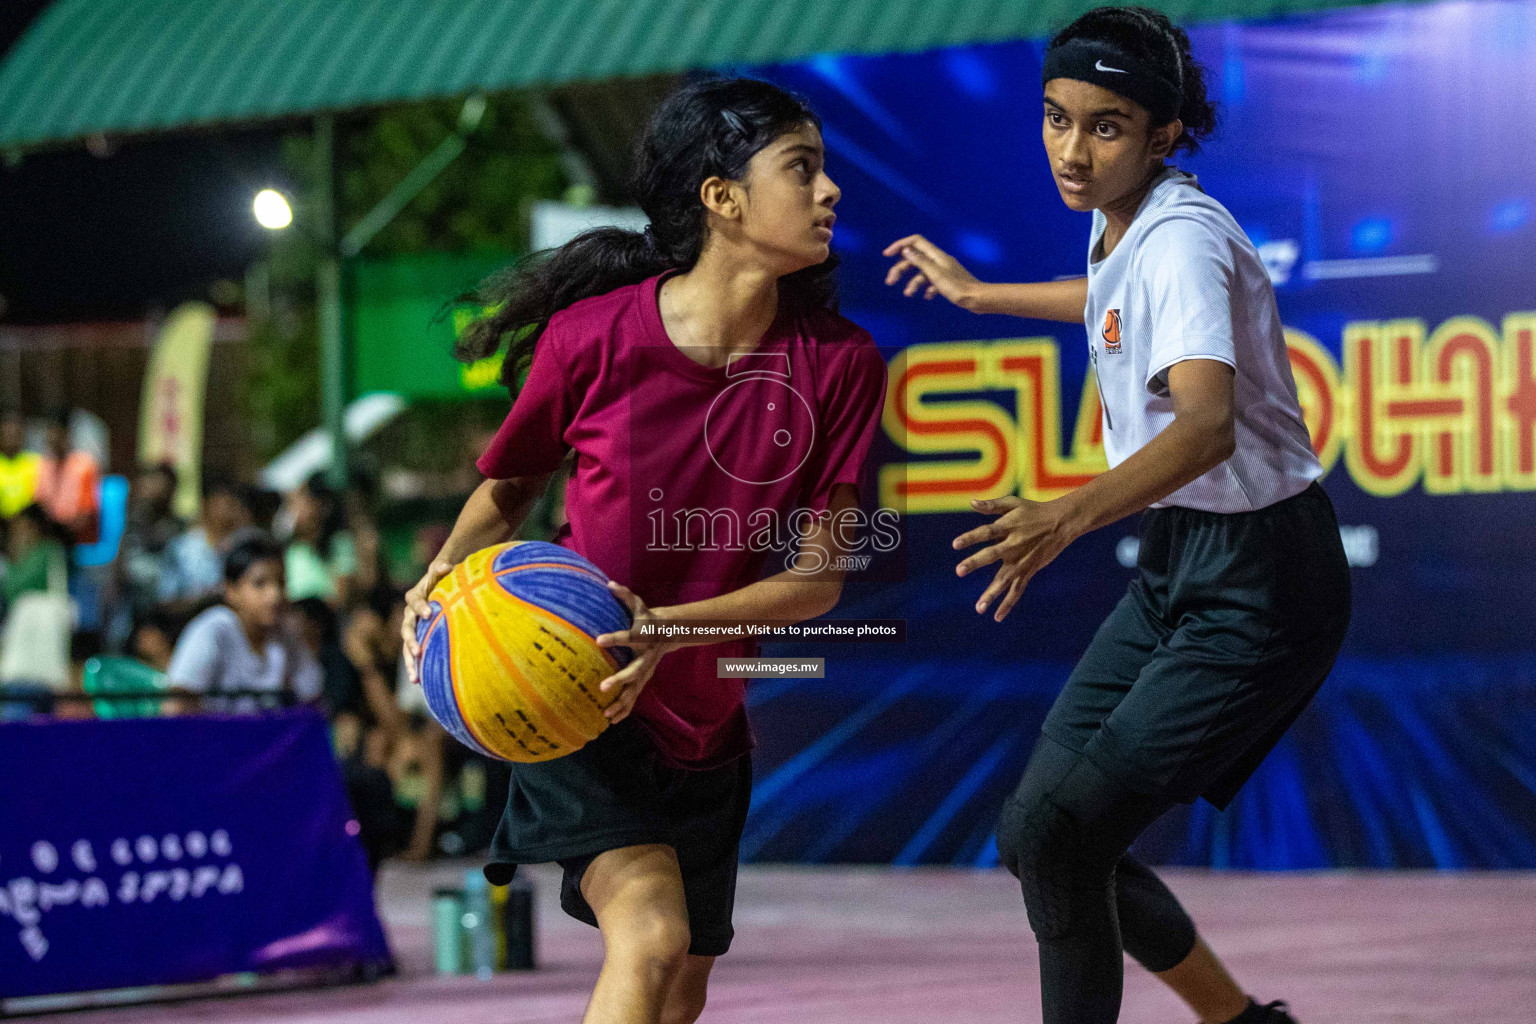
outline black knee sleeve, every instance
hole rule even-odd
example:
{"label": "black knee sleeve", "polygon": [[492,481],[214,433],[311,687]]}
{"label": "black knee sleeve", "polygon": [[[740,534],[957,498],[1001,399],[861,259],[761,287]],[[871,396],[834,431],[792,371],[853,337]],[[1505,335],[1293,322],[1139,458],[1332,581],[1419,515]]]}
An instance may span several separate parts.
{"label": "black knee sleeve", "polygon": [[1146,969],[1155,973],[1169,970],[1185,960],[1193,949],[1197,938],[1195,926],[1186,911],[1157,875],[1134,858],[1127,856],[1122,858],[1115,871],[1117,905],[1124,949]]}
{"label": "black knee sleeve", "polygon": [[1081,755],[1042,735],[1038,740],[1018,786],[1003,807],[996,832],[996,840],[1000,861],[1015,877],[1019,877],[1019,853],[1024,834],[1024,820],[1026,809],[1033,806],[1058,785],[1080,759]]}
{"label": "black knee sleeve", "polygon": [[1112,901],[1115,867],[1136,835],[1168,806],[1163,799],[1134,793],[1111,778],[1086,758],[1063,750],[1064,771],[1058,765],[1036,772],[1034,762],[1000,817],[997,838],[1000,861],[1020,879],[1031,926],[1039,940],[1065,938],[1072,932],[1077,907],[1087,914]]}
{"label": "black knee sleeve", "polygon": [[1007,849],[1005,862],[1020,880],[1030,926],[1039,940],[1063,938],[1071,932],[1074,907],[1079,900],[1105,892],[1110,876],[1087,852],[1081,828],[1071,815],[1045,797],[1026,807],[1010,802],[999,828],[999,856]]}

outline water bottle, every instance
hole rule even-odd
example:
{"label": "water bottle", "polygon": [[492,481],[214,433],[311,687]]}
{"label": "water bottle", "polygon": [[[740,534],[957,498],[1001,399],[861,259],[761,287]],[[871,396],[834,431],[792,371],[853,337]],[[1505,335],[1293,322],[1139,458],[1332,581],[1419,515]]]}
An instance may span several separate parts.
{"label": "water bottle", "polygon": [[488,883],[480,869],[470,869],[466,874],[464,912],[461,919],[469,953],[469,962],[472,972],[481,979],[491,979],[496,967],[497,938],[492,912]]}
{"label": "water bottle", "polygon": [[521,880],[517,880],[506,887],[501,899],[499,921],[503,944],[502,967],[508,970],[532,970],[536,967],[534,952],[534,894],[531,884]]}
{"label": "water bottle", "polygon": [[465,915],[465,896],[464,891],[456,888],[438,888],[433,890],[434,958],[436,972],[440,975],[454,975],[464,973],[464,945],[461,920]]}

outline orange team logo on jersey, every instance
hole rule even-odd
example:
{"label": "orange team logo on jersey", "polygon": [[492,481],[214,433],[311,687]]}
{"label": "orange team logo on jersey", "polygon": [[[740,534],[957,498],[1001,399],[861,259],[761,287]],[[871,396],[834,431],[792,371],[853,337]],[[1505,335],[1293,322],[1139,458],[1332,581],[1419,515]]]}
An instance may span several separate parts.
{"label": "orange team logo on jersey", "polygon": [[1121,346],[1120,325],[1120,311],[1116,309],[1111,309],[1107,311],[1102,331],[1106,353],[1120,351]]}

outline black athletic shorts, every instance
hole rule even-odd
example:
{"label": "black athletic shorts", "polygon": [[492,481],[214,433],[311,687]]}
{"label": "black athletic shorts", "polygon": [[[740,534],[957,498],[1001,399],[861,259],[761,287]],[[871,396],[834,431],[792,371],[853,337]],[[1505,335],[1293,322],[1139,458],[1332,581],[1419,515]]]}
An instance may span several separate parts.
{"label": "black athletic shorts", "polygon": [[1315,482],[1302,493],[1255,512],[1224,514],[1174,507],[1148,510],[1143,519],[1137,579],[1097,632],[1041,727],[1046,736],[1083,755],[1131,789],[1188,802],[1201,796],[1223,809],[1322,685],[1342,645],[1350,614],[1350,578],[1332,503]]}
{"label": "black athletic shorts", "polygon": [[597,855],[612,849],[651,844],[670,845],[677,854],[683,880],[691,935],[690,953],[703,956],[724,955],[731,943],[739,845],[751,794],[751,761],[747,754],[720,767],[694,771],[664,764],[650,736],[633,718],[611,727],[576,753],[545,762],[513,765],[507,805],[494,837],[485,876],[495,885],[510,881],[518,864],[558,862],[564,870],[560,905],[569,915],[596,927],[596,917],[579,889],[586,870]]}

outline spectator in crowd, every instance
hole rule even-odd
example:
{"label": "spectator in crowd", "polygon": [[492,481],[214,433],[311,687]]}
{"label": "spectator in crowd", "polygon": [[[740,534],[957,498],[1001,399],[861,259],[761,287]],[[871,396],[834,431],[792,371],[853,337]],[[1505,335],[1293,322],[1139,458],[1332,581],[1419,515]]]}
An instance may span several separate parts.
{"label": "spectator in crowd", "polygon": [[171,606],[172,610],[185,614],[218,593],[224,581],[224,562],[226,555],[237,542],[253,534],[250,511],[240,487],[229,480],[214,475],[205,478],[202,490],[203,496],[197,524],[167,545],[157,590],[158,601]]}
{"label": "spectator in crowd", "polygon": [[344,494],[342,503],[346,528],[353,541],[355,566],[350,584],[352,594],[367,595],[376,587],[388,583],[389,576],[383,549],[383,539],[372,511],[377,502],[378,488],[375,476],[360,471],[354,475],[353,481]]}
{"label": "spectator in crowd", "polygon": [[160,582],[164,573],[169,545],[186,530],[184,522],[174,514],[173,505],[179,482],[177,471],[168,463],[141,468],[133,482],[126,525],[117,562],[119,592],[126,607],[125,612],[137,617],[145,613],[160,600]]}
{"label": "spectator in crowd", "polygon": [[[323,675],[320,665],[288,621],[282,550],[266,536],[253,536],[237,542],[224,559],[224,601],[198,615],[188,625],[177,642],[167,673],[172,690],[208,695],[250,690],[291,696],[305,702],[316,701],[322,695]],[[236,709],[256,706],[254,701],[235,701]]]}
{"label": "spectator in crowd", "polygon": [[299,635],[322,669],[322,699],[325,712],[333,727],[333,738],[338,756],[344,759],[354,756],[358,751],[369,714],[355,668],[342,648],[338,612],[319,597],[308,597],[291,602]]}
{"label": "spectator in crowd", "polygon": [[[361,704],[354,704],[368,724],[362,743],[362,764],[385,766],[395,793],[404,794],[415,810],[401,827],[400,840],[409,840],[400,856],[409,861],[425,861],[433,854],[450,766],[447,733],[426,714],[424,703],[417,700],[422,689],[409,683],[403,672],[401,627],[405,608],[403,592],[388,583],[376,585],[352,611],[342,642],[360,687]],[[399,852],[399,843],[391,846],[390,853]]]}
{"label": "spectator in crowd", "polygon": [[410,817],[397,801],[392,781],[386,770],[389,748],[402,731],[403,717],[394,702],[392,689],[383,692],[380,657],[371,628],[348,628],[344,639],[338,628],[339,616],[323,599],[310,596],[294,603],[304,640],[321,664],[325,675],[325,705],[332,724],[333,741],[360,830],[359,837],[373,869],[404,846],[411,827]]}
{"label": "spectator in crowd", "polygon": [[128,652],[130,656],[163,673],[169,669],[176,641],[185,623],[161,608],[154,608],[134,619],[128,642]]}
{"label": "spectator in crowd", "polygon": [[20,410],[8,407],[0,411],[0,519],[10,519],[35,501],[43,457],[36,452],[24,451],[26,422]]}
{"label": "spectator in crowd", "polygon": [[286,513],[292,532],[286,548],[285,559],[290,600],[300,600],[307,597],[320,597],[336,607],[344,607],[351,596],[353,579],[357,568],[356,551],[353,536],[346,528],[345,512],[339,495],[317,474],[288,495]]}
{"label": "spectator in crowd", "polygon": [[44,452],[39,471],[36,500],[55,521],[67,528],[75,541],[89,543],[96,539],[99,515],[99,490],[101,471],[95,457],[87,451],[71,448],[70,411],[64,410],[55,414],[49,422]]}
{"label": "spectator in crowd", "polygon": [[[52,702],[40,699],[69,686],[71,614],[67,589],[68,557],[61,530],[37,504],[29,504],[8,521],[9,562],[3,583],[6,618],[0,636],[0,688],[16,695],[39,698],[35,709],[46,711]],[[0,718],[22,717],[31,710],[26,703],[0,705]]]}
{"label": "spectator in crowd", "polygon": [[5,607],[10,609],[22,595],[31,592],[45,593],[63,590],[67,582],[68,556],[62,532],[39,505],[31,504],[20,510],[9,523],[8,549],[9,561],[3,584]]}

